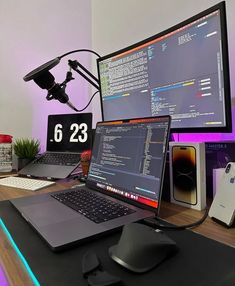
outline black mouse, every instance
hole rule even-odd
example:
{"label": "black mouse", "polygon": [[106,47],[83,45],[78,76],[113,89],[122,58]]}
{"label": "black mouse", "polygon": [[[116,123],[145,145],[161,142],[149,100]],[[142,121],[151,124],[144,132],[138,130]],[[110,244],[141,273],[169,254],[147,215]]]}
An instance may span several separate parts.
{"label": "black mouse", "polygon": [[167,258],[171,256],[177,252],[178,248],[175,242],[166,235],[163,231],[157,230],[145,225],[138,223],[131,223],[123,227],[123,231],[118,244],[113,246],[109,248],[109,254],[112,259],[124,267],[130,270],[135,272],[142,273],[150,270],[156,266]]}

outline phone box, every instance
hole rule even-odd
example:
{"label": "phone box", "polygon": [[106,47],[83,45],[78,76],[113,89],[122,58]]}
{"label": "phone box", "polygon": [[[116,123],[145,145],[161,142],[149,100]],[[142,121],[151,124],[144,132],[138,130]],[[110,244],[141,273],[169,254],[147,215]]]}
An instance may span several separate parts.
{"label": "phone box", "polygon": [[208,214],[209,214],[209,216],[221,222],[226,224],[227,226],[231,226],[233,223],[235,215],[235,191],[234,193],[235,185],[235,163],[233,162],[229,162],[223,172],[218,182],[217,192],[216,193]]}
{"label": "phone box", "polygon": [[228,162],[235,162],[235,141],[222,141],[218,142],[205,142],[206,162],[206,177],[207,197],[212,199],[214,195],[213,190],[213,169],[221,168],[225,168]]}
{"label": "phone box", "polygon": [[174,142],[169,142],[169,152],[170,174],[170,194],[171,202],[187,207],[199,210],[203,210],[206,206],[206,188],[205,165],[205,143]]}

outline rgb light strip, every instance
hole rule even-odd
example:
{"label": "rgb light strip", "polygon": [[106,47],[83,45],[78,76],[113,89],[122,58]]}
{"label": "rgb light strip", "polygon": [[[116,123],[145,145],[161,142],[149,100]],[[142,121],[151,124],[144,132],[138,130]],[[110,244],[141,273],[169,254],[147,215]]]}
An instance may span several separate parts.
{"label": "rgb light strip", "polygon": [[0,217],[0,225],[2,228],[7,237],[15,251],[17,255],[18,256],[25,267],[27,271],[35,286],[40,286],[40,284],[39,282],[33,273],[29,265],[21,252],[16,244],[7,228],[4,223],[2,219]]}

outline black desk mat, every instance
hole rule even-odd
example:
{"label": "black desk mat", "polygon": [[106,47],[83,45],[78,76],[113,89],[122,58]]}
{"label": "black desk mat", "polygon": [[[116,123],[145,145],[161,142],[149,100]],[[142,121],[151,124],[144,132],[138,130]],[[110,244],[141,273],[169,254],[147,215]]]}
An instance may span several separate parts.
{"label": "black desk mat", "polygon": [[87,285],[87,281],[83,278],[81,270],[81,263],[83,254],[89,249],[94,250],[100,259],[104,269],[114,275],[122,278],[124,285],[142,285],[147,286],[151,285],[162,286],[174,285],[187,286],[191,286],[195,285],[200,286],[230,286],[235,285],[235,248],[230,247],[189,231],[166,231],[166,234],[176,242],[180,249],[176,255],[149,272],[142,274],[136,274],[125,270],[110,259],[108,255],[108,248],[117,243],[120,236],[120,231],[86,243],[60,253],[53,253],[46,244],[24,219],[16,211],[9,201],[2,201],[0,204],[0,216],[3,220],[17,245],[23,254],[35,275],[42,286],[80,286]]}

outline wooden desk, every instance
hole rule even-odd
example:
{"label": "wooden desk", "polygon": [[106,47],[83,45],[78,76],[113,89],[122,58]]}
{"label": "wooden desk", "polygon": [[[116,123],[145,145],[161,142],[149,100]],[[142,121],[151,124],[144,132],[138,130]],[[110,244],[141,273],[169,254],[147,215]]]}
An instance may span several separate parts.
{"label": "wooden desk", "polygon": [[[17,255],[3,232],[0,230],[0,262],[7,274],[10,285],[15,286],[24,286],[33,285],[31,280]],[[166,202],[162,202],[160,213],[160,217],[171,223],[178,225],[188,224],[196,221],[202,217],[203,213],[198,211],[186,208]],[[207,237],[235,247],[235,227],[229,229],[214,222],[208,217],[204,223],[194,229],[194,231]],[[0,186],[0,200],[6,200],[14,198],[61,190],[72,186],[79,183],[76,181],[60,181],[54,185],[42,190],[35,192]]]}

